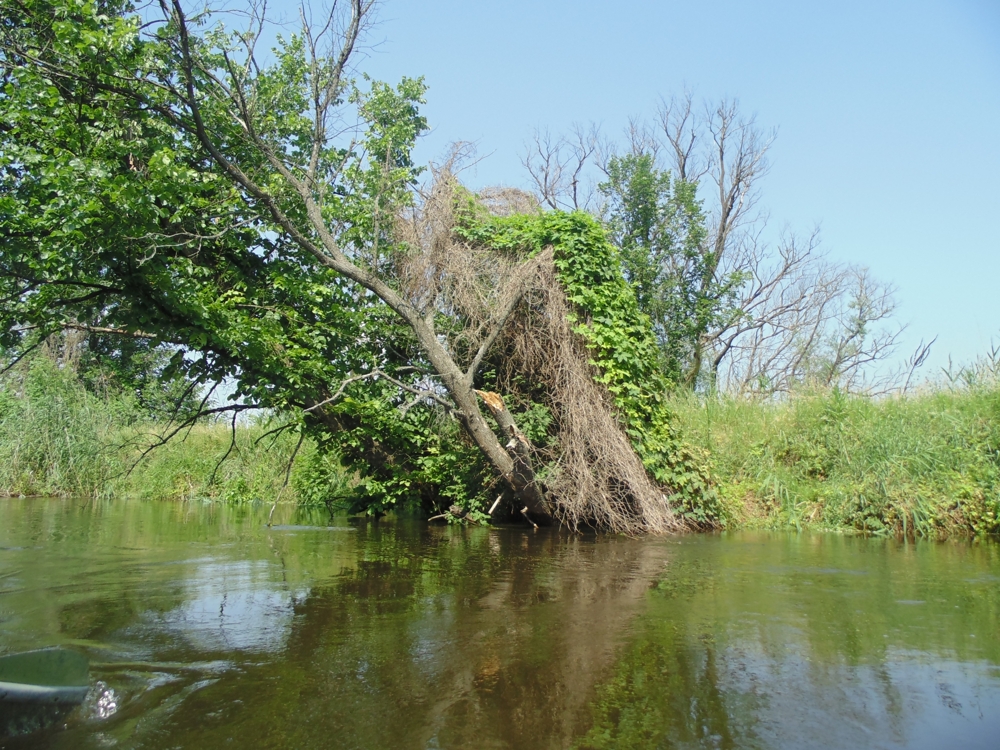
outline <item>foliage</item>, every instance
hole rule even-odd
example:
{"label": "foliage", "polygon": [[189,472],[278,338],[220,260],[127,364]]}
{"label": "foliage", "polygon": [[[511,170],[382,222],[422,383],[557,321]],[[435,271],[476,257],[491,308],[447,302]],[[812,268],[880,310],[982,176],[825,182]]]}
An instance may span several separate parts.
{"label": "foliage", "polygon": [[324,434],[325,448],[334,450],[358,477],[358,481],[347,493],[345,507],[352,513],[362,512],[372,515],[380,515],[396,507],[418,507],[439,512],[455,503],[471,511],[481,511],[486,501],[487,488],[492,484],[490,472],[478,450],[450,418],[432,409],[412,409],[403,414],[396,403],[395,393],[387,387],[381,397],[347,397],[337,406],[337,414],[346,417],[349,428]]}
{"label": "foliage", "polygon": [[[347,397],[340,408],[343,415],[357,418],[356,427],[326,435],[326,445],[307,437],[296,455],[296,434],[282,427],[295,426],[284,415],[234,425],[227,419],[196,425],[142,457],[143,451],[174,426],[151,418],[140,401],[128,392],[110,391],[98,396],[85,387],[83,376],[47,357],[34,356],[0,381],[0,495],[71,495],[93,497],[129,496],[145,499],[213,498],[232,503],[272,501],[276,498],[376,515],[395,509],[424,505],[437,511],[457,502],[475,515],[483,512],[491,482],[487,466],[456,424],[413,409],[403,418],[393,404]],[[373,467],[369,447],[377,439],[389,465]],[[289,489],[281,490],[287,466],[293,459]]]}
{"label": "foliage", "polygon": [[168,370],[174,351],[170,348],[147,340],[93,334],[88,337],[77,368],[83,382],[90,391],[98,395],[127,394],[134,397],[141,412],[153,419],[166,419],[175,414],[186,415],[194,413],[201,396],[200,389],[175,368],[171,374]]}
{"label": "foliage", "polygon": [[[405,381],[416,377],[398,370],[419,358],[410,333],[377,298],[319,263],[292,240],[260,201],[240,192],[192,133],[191,117],[176,100],[182,67],[170,21],[144,37],[131,5],[31,1],[3,4],[4,34],[0,110],[7,125],[0,133],[0,222],[5,240],[0,250],[0,335],[11,352],[26,352],[66,326],[114,331],[117,339],[93,337],[84,371],[94,392],[108,382],[146,402],[150,413],[162,415],[176,387],[151,400],[148,378],[203,389],[206,398],[225,379],[234,384],[233,402],[290,413],[326,449],[335,450],[361,477],[369,497],[383,493],[373,512],[417,495],[405,478],[421,461],[433,463],[438,438],[422,446],[436,416],[418,407],[406,419],[397,413],[398,391],[361,379],[344,391],[345,399],[320,411],[302,411],[327,400],[344,378],[378,368]],[[405,79],[396,87],[367,79],[360,86],[348,81],[336,92],[354,108],[361,130],[355,142],[325,143],[316,158],[325,180],[324,218],[358,260],[374,270],[391,261],[390,222],[419,171],[409,156],[415,139],[427,124],[418,111],[425,87],[419,80]],[[308,111],[312,85],[330,73],[307,69],[301,35],[279,40],[272,62],[253,80],[258,136],[282,149],[292,165],[312,160]],[[220,145],[249,172],[267,173],[264,156],[254,152],[213,93],[214,80],[206,77],[201,119],[225,141]],[[191,38],[205,70],[233,76],[228,57],[243,41],[202,16],[202,36]],[[272,179],[269,197],[295,218],[304,210],[287,187]],[[396,464],[370,462],[379,445],[403,445]],[[170,348],[149,346],[149,338]]]}
{"label": "foliage", "polygon": [[930,391],[911,396],[879,399],[847,394],[837,389],[799,393],[779,403],[723,398],[676,398],[673,404],[686,435],[713,455],[712,465],[728,515],[734,525],[849,527],[868,534],[934,537],[949,534],[994,534],[1000,530],[1000,393],[994,384],[986,387]]}
{"label": "foliage", "polygon": [[[136,18],[107,16],[95,5],[57,8],[55,23],[31,32],[55,37],[50,54],[76,73],[91,72],[97,83],[81,90],[62,90],[43,69],[13,64],[0,103],[12,127],[3,134],[4,195],[0,216],[7,236],[15,239],[2,251],[2,279],[11,301],[2,314],[5,334],[21,347],[68,322],[82,320],[128,332],[140,330],[203,355],[199,357],[174,356],[166,375],[181,371],[201,383],[237,378],[236,397],[278,409],[316,397],[317,389],[362,366],[373,354],[355,346],[364,325],[372,326],[372,301],[301,255],[272,228],[260,211],[246,204],[193,141],[172,127],[162,111],[170,101],[157,102],[156,74],[172,62],[167,47],[139,38]],[[384,180],[382,165],[369,165],[363,151],[393,142],[395,151],[407,152],[423,121],[413,113],[407,134],[397,133],[406,123],[386,121],[386,111],[411,109],[423,90],[417,82],[404,81],[397,91],[373,82],[371,92],[353,91],[370,140],[359,145],[357,154],[333,150],[322,158],[349,160],[344,179],[329,189],[344,196],[335,203],[346,240],[359,246],[370,233],[375,198],[366,191]],[[277,50],[277,61],[263,73],[260,93],[275,139],[303,126],[297,113],[307,89],[295,59],[302,40],[293,39]],[[118,95],[111,84],[125,74],[145,85],[129,96]],[[404,155],[394,155],[407,175],[413,173]],[[94,56],[88,51],[94,44],[110,53]],[[213,34],[221,48],[234,42]],[[24,45],[41,45],[33,36]]]}
{"label": "foliage", "polygon": [[742,275],[734,273],[720,279],[715,272],[718,261],[713,252],[705,250],[707,232],[696,183],[672,178],[670,171],[657,168],[652,154],[640,152],[611,157],[607,164],[607,180],[597,187],[606,201],[603,213],[611,241],[619,250],[624,275],[634,289],[639,309],[650,317],[663,354],[665,373],[670,381],[680,384],[686,380],[702,335],[736,313],[734,291],[742,281]]}
{"label": "foliage", "polygon": [[467,240],[505,251],[538,251],[551,245],[556,269],[574,310],[575,331],[586,341],[597,370],[596,379],[608,389],[634,449],[656,482],[672,491],[681,502],[683,515],[696,524],[708,526],[718,523],[720,508],[705,465],[705,457],[684,442],[677,428],[668,400],[670,384],[662,370],[658,344],[648,317],[640,311],[634,293],[622,274],[618,253],[597,221],[583,212],[542,214],[483,219],[469,216],[466,225],[458,230]]}
{"label": "foliage", "polygon": [[[39,349],[39,353],[58,367],[74,373],[85,388],[102,401],[128,404],[127,410],[118,414],[119,418],[145,419],[164,420],[187,417],[196,413],[203,394],[197,384],[169,365],[176,352],[175,348],[143,338],[133,338],[71,329],[48,336]],[[0,356],[0,362],[10,359]]]}
{"label": "foliage", "polygon": [[129,393],[93,394],[74,371],[49,358],[36,356],[0,379],[0,495],[65,495],[83,497],[133,497],[143,499],[176,499],[211,498],[231,503],[272,502],[276,497],[308,504],[326,503],[348,489],[347,475],[333,454],[318,452],[313,441],[305,440],[292,467],[289,490],[281,491],[288,462],[292,459],[297,440],[293,434],[267,435],[276,426],[269,421],[232,425],[229,421],[201,424],[141,458],[143,451],[167,426],[151,420],[143,405]]}

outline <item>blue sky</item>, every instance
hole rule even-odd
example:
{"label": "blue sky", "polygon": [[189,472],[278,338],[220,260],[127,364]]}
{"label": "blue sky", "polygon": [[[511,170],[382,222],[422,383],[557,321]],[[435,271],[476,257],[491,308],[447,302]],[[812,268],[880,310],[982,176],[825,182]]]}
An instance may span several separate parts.
{"label": "blue sky", "polygon": [[631,116],[652,116],[658,99],[690,89],[701,98],[735,97],[760,125],[779,129],[762,195],[774,228],[806,233],[819,224],[825,246],[835,259],[869,266],[875,275],[898,286],[899,319],[909,325],[903,349],[938,335],[930,370],[953,358],[966,362],[1000,338],[1000,238],[1000,0],[870,0],[866,2],[653,2],[640,0],[505,2],[385,0],[364,69],[384,81],[422,74],[429,86],[426,112],[433,129],[420,146],[420,159],[437,159],[453,140],[475,141],[484,159],[469,178],[473,184],[528,185],[519,157],[534,127],[564,133],[575,123],[597,122],[608,135],[617,136]]}

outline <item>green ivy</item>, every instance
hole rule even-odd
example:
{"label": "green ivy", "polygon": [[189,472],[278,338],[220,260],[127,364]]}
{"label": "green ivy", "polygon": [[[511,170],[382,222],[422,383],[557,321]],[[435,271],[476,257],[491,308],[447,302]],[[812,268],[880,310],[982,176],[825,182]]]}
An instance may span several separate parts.
{"label": "green ivy", "polygon": [[592,217],[582,212],[489,217],[470,207],[458,232],[468,241],[517,254],[532,254],[552,246],[555,268],[574,310],[571,321],[575,332],[585,339],[601,382],[611,394],[631,443],[652,477],[663,487],[671,488],[685,518],[699,526],[708,527],[722,524],[722,507],[708,471],[707,456],[685,442],[679,434],[668,400],[672,383],[665,377],[662,356],[649,318],[639,310],[633,290],[623,276],[617,249],[609,242],[603,227]]}

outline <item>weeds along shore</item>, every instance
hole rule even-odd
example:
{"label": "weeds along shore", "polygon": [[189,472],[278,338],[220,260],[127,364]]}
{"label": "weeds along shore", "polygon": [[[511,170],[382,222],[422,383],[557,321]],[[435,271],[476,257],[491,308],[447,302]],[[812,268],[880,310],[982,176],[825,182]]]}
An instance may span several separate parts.
{"label": "weeds along shore", "polygon": [[876,398],[846,394],[832,389],[797,392],[778,401],[764,402],[722,397],[705,399],[693,396],[675,399],[676,414],[687,439],[708,453],[724,510],[725,527],[849,529],[872,534],[930,537],[995,534],[1000,527],[1000,387],[994,382],[956,387],[929,387],[912,395]]}
{"label": "weeds along shore", "polygon": [[[772,401],[688,394],[673,396],[672,405],[681,435],[706,454],[721,502],[723,528],[805,528],[847,530],[870,534],[929,538],[994,534],[1000,531],[1000,387],[993,379],[926,388],[910,395],[876,398],[846,394],[835,389],[804,390]],[[316,504],[343,499],[352,481],[334,459],[322,456],[307,439],[288,468],[298,441],[295,435],[273,431],[281,420],[199,424],[141,456],[165,427],[140,415],[131,399],[120,394],[103,398],[86,389],[72,373],[40,358],[21,373],[17,389],[8,381],[0,391],[0,495],[48,495],[188,500],[209,499],[232,503],[285,501]]]}
{"label": "weeds along shore", "polygon": [[133,398],[119,393],[102,398],[84,387],[74,373],[40,357],[18,373],[16,387],[8,378],[0,389],[0,496],[70,496],[100,498],[123,497],[178,500],[209,499],[235,503],[282,500],[305,503],[321,503],[343,490],[344,476],[337,463],[319,455],[312,443],[304,440],[288,471],[299,437],[275,430],[282,421],[257,421],[232,424],[229,420],[197,424],[150,450],[171,427],[142,413]]}

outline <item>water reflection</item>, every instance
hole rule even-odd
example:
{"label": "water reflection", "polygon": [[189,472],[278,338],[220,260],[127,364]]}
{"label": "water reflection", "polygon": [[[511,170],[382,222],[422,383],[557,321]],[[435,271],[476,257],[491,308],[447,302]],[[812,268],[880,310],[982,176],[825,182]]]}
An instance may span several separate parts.
{"label": "water reflection", "polygon": [[163,613],[146,613],[142,627],[158,631],[172,632],[187,640],[194,649],[207,652],[236,650],[241,651],[279,651],[284,647],[290,635],[295,604],[306,596],[308,589],[303,586],[294,591],[273,586],[273,563],[266,561],[241,561],[222,563],[212,561],[198,565],[184,582],[181,605]]}
{"label": "water reflection", "polygon": [[905,545],[829,536],[763,535],[632,540],[506,530],[429,527],[418,522],[338,523],[331,532],[323,516],[286,510],[281,529],[268,530],[261,525],[267,510],[129,503],[88,505],[14,500],[0,502],[0,653],[42,645],[71,644],[88,652],[101,688],[65,729],[7,742],[8,747],[265,747],[706,748],[929,747],[994,747],[1000,724],[990,707],[1000,704],[1000,593],[996,545]]}
{"label": "water reflection", "polygon": [[643,616],[636,621],[631,644],[616,664],[613,676],[602,684],[594,708],[594,721],[579,747],[750,748],[903,747],[996,747],[1000,718],[985,708],[1000,702],[998,643],[986,634],[996,633],[998,590],[992,585],[954,585],[970,567],[997,565],[995,546],[921,545],[916,548],[858,539],[780,535],[741,535],[733,540],[689,539],[670,574],[657,583]]}

